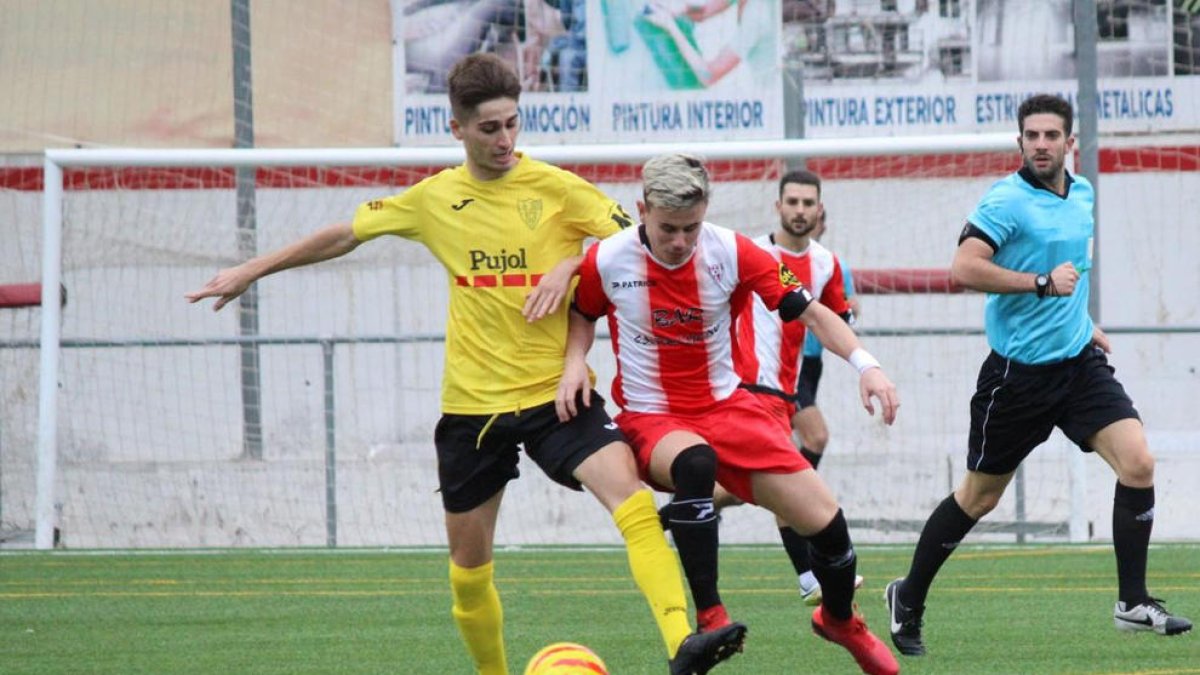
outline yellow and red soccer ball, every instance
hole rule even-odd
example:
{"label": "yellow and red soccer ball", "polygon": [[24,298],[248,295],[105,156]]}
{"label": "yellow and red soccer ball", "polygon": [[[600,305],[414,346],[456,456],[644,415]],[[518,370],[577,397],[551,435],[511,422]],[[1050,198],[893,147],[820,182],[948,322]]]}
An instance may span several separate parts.
{"label": "yellow and red soccer ball", "polygon": [[560,642],[546,646],[534,655],[527,666],[524,675],[608,675],[609,671],[599,656],[586,647],[579,644],[567,642]]}

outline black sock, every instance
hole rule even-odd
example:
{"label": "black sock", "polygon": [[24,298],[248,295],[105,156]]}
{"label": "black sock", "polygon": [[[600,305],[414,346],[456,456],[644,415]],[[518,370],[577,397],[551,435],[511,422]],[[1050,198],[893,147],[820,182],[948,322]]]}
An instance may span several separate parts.
{"label": "black sock", "polygon": [[1145,488],[1132,488],[1117,482],[1115,490],[1112,523],[1114,549],[1116,556],[1120,600],[1126,603],[1126,607],[1143,602],[1150,597],[1146,585],[1147,554],[1154,516],[1155,493],[1153,486]]}
{"label": "black sock", "polygon": [[900,589],[899,595],[900,603],[909,608],[915,609],[923,607],[929,588],[940,568],[977,521],[964,512],[951,494],[936,507],[925,524],[914,552],[910,569]]}
{"label": "black sock", "polygon": [[821,585],[823,609],[837,619],[844,620],[851,619],[857,558],[850,539],[847,524],[840,508],[832,521],[822,530],[808,538],[812,548],[812,570]]}
{"label": "black sock", "polygon": [[667,510],[671,531],[697,610],[703,610],[721,603],[717,585],[718,575],[718,521],[713,505],[713,494],[717,461],[715,452],[709,445],[696,445],[683,450],[674,460],[670,469],[675,488],[674,497]]}
{"label": "black sock", "polygon": [[820,462],[823,456],[823,453],[817,453],[806,447],[801,447],[800,452],[809,462],[814,470],[817,469]]}
{"label": "black sock", "polygon": [[781,539],[786,552],[798,576],[812,570],[812,564],[808,540],[799,534],[789,526],[779,527]]}

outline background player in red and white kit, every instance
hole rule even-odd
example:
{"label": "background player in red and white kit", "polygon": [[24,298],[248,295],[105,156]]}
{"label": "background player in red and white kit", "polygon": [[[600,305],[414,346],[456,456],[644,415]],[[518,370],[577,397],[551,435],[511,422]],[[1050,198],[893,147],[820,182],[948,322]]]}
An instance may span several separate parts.
{"label": "background player in red and white kit", "polygon": [[582,263],[570,323],[564,373],[557,397],[560,419],[569,419],[589,404],[590,384],[585,355],[594,338],[594,321],[607,314],[618,370],[611,392],[622,411],[615,419],[634,447],[641,473],[650,483],[676,493],[667,514],[695,601],[701,630],[714,630],[730,623],[717,589],[717,529],[712,497],[716,480],[740,499],[767,507],[812,542],[815,571],[825,590],[823,604],[814,611],[812,625],[815,633],[848,649],[867,673],[897,673],[899,668],[890,650],[873,635],[852,608],[856,558],[844,517],[832,493],[791,444],[790,436],[750,393],[740,388],[733,362],[734,318],[755,293],[785,320],[802,319],[832,351],[852,361],[862,372],[860,392],[868,412],[879,402],[885,422],[893,422],[898,404],[895,388],[843,320],[816,300],[791,272],[745,236],[703,221],[709,197],[708,173],[700,160],[680,154],[652,158],[643,168],[643,200],[637,203],[642,223],[589,248]]}
{"label": "background player in red and white kit", "polygon": [[[736,368],[742,379],[742,387],[754,393],[790,435],[794,427],[799,434],[801,444],[799,450],[814,469],[818,467],[827,437],[824,421],[811,395],[800,390],[798,383],[802,360],[806,369],[810,363],[802,358],[807,332],[803,322],[785,322],[756,297],[737,317],[737,341],[734,354]],[[827,307],[851,324],[854,317],[845,293],[842,267],[836,255],[816,241],[814,236],[823,219],[820,177],[806,170],[795,170],[784,175],[779,182],[779,198],[775,205],[780,222],[773,232],[755,238],[754,242],[791,270],[804,285]],[[777,519],[782,542],[797,575],[799,587],[806,604],[817,605],[821,599],[820,585],[813,572],[808,542],[785,523]],[[716,509],[738,503],[729,494],[717,491]],[[808,438],[819,437],[820,447],[807,447]],[[861,585],[861,577],[856,577],[856,585]]]}

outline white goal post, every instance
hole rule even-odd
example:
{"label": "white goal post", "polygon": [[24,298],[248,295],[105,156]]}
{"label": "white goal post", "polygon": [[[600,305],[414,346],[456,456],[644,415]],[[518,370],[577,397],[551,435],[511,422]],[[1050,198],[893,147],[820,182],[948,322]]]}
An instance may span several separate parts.
{"label": "white goal post", "polygon": [[[461,147],[445,148],[330,149],[189,149],[167,150],[115,149],[74,149],[46,150],[44,164],[42,289],[45,295],[41,307],[35,522],[35,547],[43,549],[53,547],[63,496],[59,494],[60,366],[63,353],[62,310],[57,296],[62,280],[64,221],[64,170],[98,167],[222,167],[245,168],[296,167],[426,167],[454,165],[462,161]],[[531,157],[557,164],[636,164],[662,152],[689,152],[712,161],[762,159],[790,162],[816,157],[831,158],[1012,152],[1015,165],[1015,136],[1008,133],[862,139],[792,140],[673,144],[542,146],[522,147]],[[1085,537],[1083,472],[1077,469],[1079,453],[1070,453],[1071,476],[1069,534],[1074,541]],[[964,313],[930,319],[931,325],[955,330],[982,325],[974,304]],[[395,338],[381,332],[377,335],[323,335],[319,341],[330,361],[330,346],[345,337],[358,343]],[[336,545],[338,516],[327,503],[324,543]],[[336,503],[338,489],[332,467],[325,468],[325,500]],[[264,328],[261,339],[287,345],[298,341],[290,334],[273,335]],[[201,344],[199,338],[189,337],[177,340],[159,339],[156,345]],[[855,205],[832,202],[833,222]],[[933,258],[945,266],[952,250],[952,243],[938,242],[945,255]],[[938,410],[933,416],[965,418],[962,410]],[[324,376],[326,403],[334,393],[328,368]],[[890,442],[896,438],[878,431],[871,442]],[[437,340],[436,331],[410,337],[414,340]],[[597,366],[602,375],[597,387],[607,394],[604,366]],[[118,346],[115,340],[95,339],[92,346]],[[975,190],[959,199],[972,203],[982,192]],[[967,382],[974,373],[958,371],[952,377]],[[204,344],[238,344],[238,339],[210,340]],[[723,207],[726,214],[740,213],[737,203]],[[767,182],[766,198],[771,200],[775,177]],[[966,210],[949,215],[960,224]],[[272,539],[251,537],[249,541],[271,544]],[[969,364],[975,368],[974,356],[983,354],[976,349]],[[369,543],[377,540],[367,537],[354,540]],[[592,354],[604,354],[608,349],[599,347]],[[305,223],[309,230],[324,223]],[[212,271],[226,260],[213,261]],[[331,427],[325,440],[333,444]],[[432,465],[432,452],[424,458]],[[867,327],[880,324],[868,319]],[[206,539],[190,545],[206,545]],[[204,278],[194,278],[197,287]]]}

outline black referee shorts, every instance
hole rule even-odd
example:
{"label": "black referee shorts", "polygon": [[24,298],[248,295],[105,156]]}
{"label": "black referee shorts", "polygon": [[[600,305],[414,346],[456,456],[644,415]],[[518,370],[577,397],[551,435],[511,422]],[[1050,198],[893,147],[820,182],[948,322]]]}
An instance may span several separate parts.
{"label": "black referee shorts", "polygon": [[575,490],[583,488],[571,474],[585,459],[610,443],[625,440],[605,410],[603,397],[593,390],[590,407],[578,406],[579,414],[565,424],[558,420],[553,401],[531,409],[494,415],[444,414],[438,422],[435,433],[440,490],[445,511],[455,513],[470,511],[486,501],[519,475],[518,465],[520,445],[553,481]]}
{"label": "black referee shorts", "polygon": [[1116,379],[1103,350],[1090,344],[1079,355],[1063,361],[1044,365],[1029,365],[1010,360],[992,352],[983,363],[977,381],[977,390],[971,400],[971,424],[969,436],[968,469],[988,474],[1001,475],[1012,472],[1032,450],[1046,440],[1056,426],[1083,451],[1091,452],[1086,440],[1111,423],[1128,418],[1141,419],[1124,389]]}

